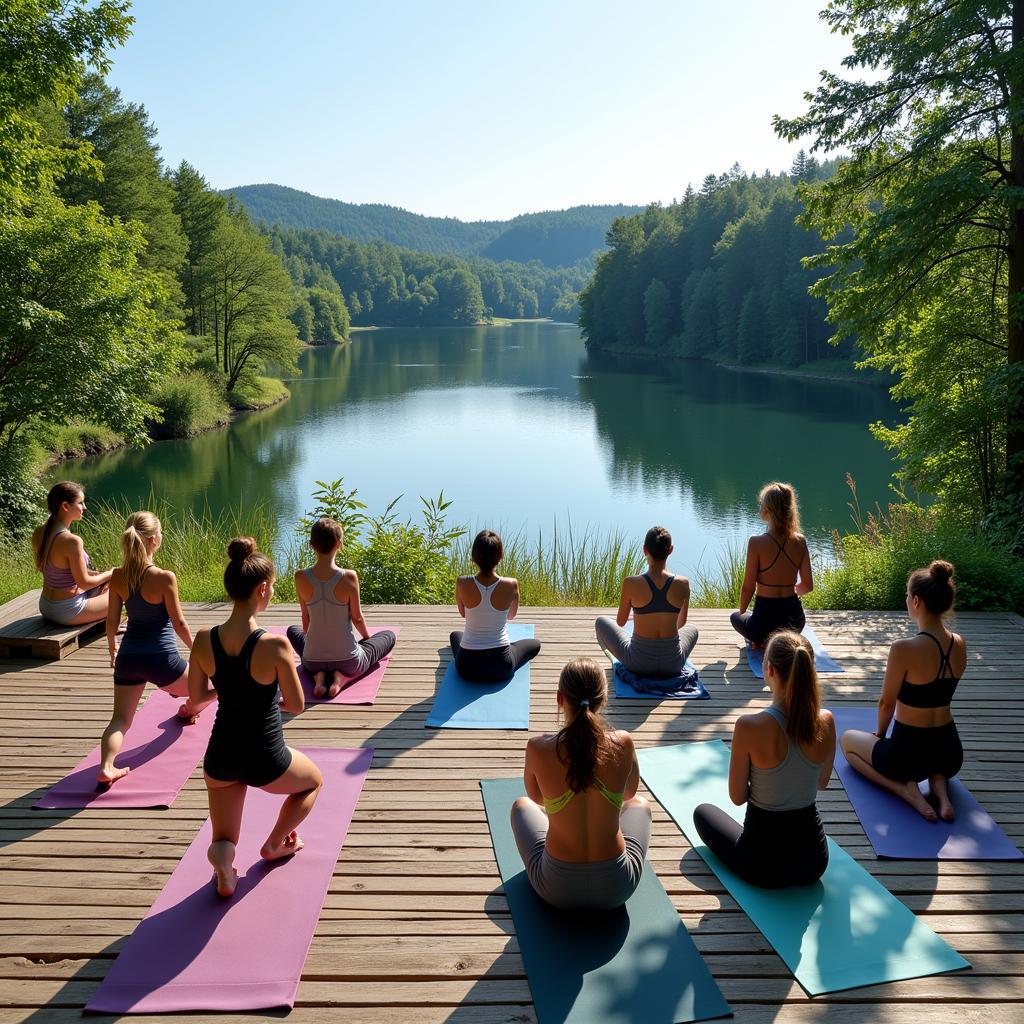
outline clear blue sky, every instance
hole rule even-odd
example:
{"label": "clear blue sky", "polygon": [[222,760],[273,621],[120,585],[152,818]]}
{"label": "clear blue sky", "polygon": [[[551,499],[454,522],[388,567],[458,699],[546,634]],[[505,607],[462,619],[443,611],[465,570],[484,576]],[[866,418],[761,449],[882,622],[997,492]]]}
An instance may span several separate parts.
{"label": "clear blue sky", "polygon": [[787,168],[797,148],[775,138],[770,115],[799,113],[822,68],[836,69],[849,47],[817,18],[825,0],[632,0],[519,0],[499,5],[483,0],[395,0],[382,4],[308,0],[136,0],[134,36],[115,56],[110,81],[151,113],[167,163],[188,159],[218,188],[269,181],[352,202],[384,202],[427,214],[480,220],[585,203],[669,201],[709,172],[719,173],[738,160],[746,170]]}

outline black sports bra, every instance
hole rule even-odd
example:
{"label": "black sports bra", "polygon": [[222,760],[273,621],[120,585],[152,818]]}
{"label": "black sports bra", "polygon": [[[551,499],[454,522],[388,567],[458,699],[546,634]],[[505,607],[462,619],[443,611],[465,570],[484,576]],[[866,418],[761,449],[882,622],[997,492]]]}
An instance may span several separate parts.
{"label": "black sports bra", "polygon": [[[931,634],[923,631],[918,634],[930,637],[938,645],[940,656],[940,665],[935,679],[925,684],[913,684],[905,680],[902,684],[897,697],[898,701],[909,707],[920,708],[936,708],[950,706],[959,678],[953,675],[949,658],[957,638],[956,634],[952,634],[949,648],[943,653],[940,641]],[[950,675],[944,675],[948,671]]]}
{"label": "black sports bra", "polygon": [[796,575],[791,582],[779,583],[772,583],[762,579],[762,574],[769,572],[779,560],[780,555],[784,555],[797,572],[798,576],[800,566],[788,554],[785,549],[785,545],[781,543],[771,533],[766,533],[776,544],[779,550],[776,553],[775,557],[769,565],[763,569],[759,569],[756,578],[757,582],[765,586],[780,587],[787,587],[795,585],[796,581]]}
{"label": "black sports bra", "polygon": [[648,603],[641,607],[634,607],[633,611],[634,615],[641,615],[653,613],[676,613],[680,611],[680,607],[673,605],[668,599],[668,591],[676,577],[671,574],[662,588],[656,588],[648,574],[644,572],[643,577],[646,581],[651,591],[651,598]]}

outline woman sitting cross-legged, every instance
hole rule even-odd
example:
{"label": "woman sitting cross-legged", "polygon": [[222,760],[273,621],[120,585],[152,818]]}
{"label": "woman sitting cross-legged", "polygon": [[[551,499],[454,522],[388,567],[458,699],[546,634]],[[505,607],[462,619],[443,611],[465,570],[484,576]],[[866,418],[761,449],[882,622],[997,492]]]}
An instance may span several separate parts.
{"label": "woman sitting cross-legged", "polygon": [[[966,668],[967,657],[965,640],[945,626],[943,618],[951,610],[955,597],[954,568],[949,562],[936,560],[928,568],[915,570],[908,579],[906,601],[909,614],[920,630],[916,636],[895,641],[890,648],[878,708],[877,732],[871,733],[851,729],[843,733],[840,744],[852,768],[904,799],[928,820],[953,821],[955,812],[948,795],[948,779],[958,774],[963,764],[963,750],[950,707],[958,683]],[[917,783],[926,779],[938,804],[938,813],[925,798]],[[885,736],[895,713],[891,738]]]}
{"label": "woman sitting cross-legged", "polygon": [[566,664],[559,677],[557,701],[566,723],[557,734],[532,737],[527,744],[524,771],[525,786],[529,796],[516,799],[511,812],[512,829],[532,887],[548,903],[563,909],[612,909],[625,903],[640,882],[651,833],[651,809],[645,798],[635,796],[639,779],[638,763],[630,733],[609,728],[601,712],[608,699],[605,673],[593,660],[578,658]]}
{"label": "woman sitting cross-legged", "polygon": [[313,567],[295,572],[295,585],[301,608],[302,626],[290,626],[287,631],[288,639],[301,658],[303,666],[314,676],[314,696],[334,698],[340,691],[347,676],[351,680],[366,675],[395,647],[396,635],[392,631],[382,630],[370,635],[361,611],[358,573],[353,570],[340,568],[336,561],[344,539],[343,527],[333,519],[321,518],[312,524],[309,543],[317,557]]}
{"label": "woman sitting cross-legged", "polygon": [[806,638],[788,630],[772,635],[764,657],[765,677],[772,692],[772,704],[761,713],[742,715],[737,721],[732,738],[728,794],[735,805],[748,804],[743,826],[719,807],[703,803],[694,810],[694,823],[702,841],[731,869],[753,885],[769,888],[811,884],[819,879],[829,863],[827,842],[815,804],[817,791],[826,789],[832,771],[836,740],[834,720],[830,712],[821,708],[812,648]]}
{"label": "woman sitting cross-legged", "polygon": [[304,846],[296,831],[313,807],[324,781],[318,768],[307,756],[285,745],[280,710],[300,714],[305,703],[288,641],[259,629],[255,617],[266,609],[273,595],[275,571],[271,560],[257,551],[254,540],[244,537],[232,540],[228,547],[229,563],[224,574],[224,586],[234,605],[226,622],[196,635],[189,667],[189,696],[196,705],[217,697],[218,707],[204,762],[213,838],[207,854],[216,874],[217,892],[227,898],[234,893],[238,878],[234,863],[247,787],[251,786],[285,797],[276,822],[260,851],[264,859],[277,859],[295,854]]}
{"label": "woman sitting cross-legged", "polygon": [[[697,628],[686,625],[690,595],[689,580],[668,572],[667,559],[674,550],[669,530],[657,525],[646,533],[643,552],[648,564],[648,572],[640,576],[627,577],[622,584],[619,608],[615,620],[608,616],[600,616],[595,624],[598,643],[632,673],[649,678],[672,678],[680,674],[698,639]],[[633,625],[632,637],[624,628],[632,611]]]}
{"label": "woman sitting cross-legged", "polygon": [[[114,569],[110,585],[106,631],[114,684],[114,704],[112,718],[101,739],[101,761],[98,777],[101,786],[108,786],[129,773],[129,767],[115,768],[114,761],[123,744],[125,734],[131,726],[146,682],[152,683],[175,697],[188,697],[188,663],[179,653],[174,637],[176,632],[189,651],[194,643],[180,603],[175,573],[154,565],[154,557],[163,540],[160,521],[152,512],[140,511],[129,515],[121,539],[122,565]],[[179,709],[179,716],[192,722],[205,705],[186,700]],[[127,626],[119,648],[115,643],[123,605],[127,612]]]}
{"label": "woman sitting cross-legged", "polygon": [[495,571],[504,552],[501,538],[493,531],[483,530],[475,537],[471,549],[471,558],[480,571],[475,575],[457,577],[456,595],[459,614],[466,619],[466,630],[450,633],[450,643],[459,675],[468,682],[497,683],[510,680],[521,665],[533,659],[540,652],[540,642],[531,638],[510,642],[506,623],[515,617],[519,604],[519,587],[516,578],[498,576]]}

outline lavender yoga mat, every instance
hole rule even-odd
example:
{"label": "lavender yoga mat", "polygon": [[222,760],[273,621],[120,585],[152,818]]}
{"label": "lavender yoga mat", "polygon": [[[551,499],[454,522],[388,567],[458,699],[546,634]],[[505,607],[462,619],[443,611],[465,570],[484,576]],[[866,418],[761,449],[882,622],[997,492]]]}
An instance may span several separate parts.
{"label": "lavender yoga mat", "polygon": [[[1024,856],[963,784],[956,778],[949,780],[949,792],[956,814],[954,822],[928,822],[900,798],[862,776],[853,769],[837,743],[835,767],[852,805],[877,856],[896,859],[991,860],[1022,860]],[[851,729],[873,732],[877,724],[877,708],[832,708],[838,734]],[[928,795],[928,785],[925,781],[921,789]]]}
{"label": "lavender yoga mat", "polygon": [[206,706],[193,726],[178,718],[177,710],[185,700],[157,690],[151,693],[137,713],[115,764],[120,767],[131,767],[130,773],[105,790],[97,791],[97,779],[100,762],[99,745],[68,775],[48,791],[32,806],[36,809],[71,808],[169,808],[204,755],[216,712],[216,703]]}
{"label": "lavender yoga mat", "polygon": [[[301,664],[300,659],[296,655],[296,666],[303,689],[306,704],[321,704],[344,705],[373,704],[390,660],[390,654],[382,659],[374,669],[354,682],[347,682],[333,699],[314,697],[314,683],[312,675]],[[397,625],[377,626],[370,630],[371,635],[386,629],[392,631],[398,637],[402,628]],[[275,634],[285,636],[287,627],[271,627],[268,631]]]}
{"label": "lavender yoga mat", "polygon": [[212,831],[207,819],[143,921],[139,924],[85,1009],[96,1013],[159,1013],[181,1011],[241,1011],[293,1006],[302,970],[335,865],[373,755],[372,748],[304,750],[321,768],[325,783],[311,814],[298,829],[307,846],[293,858],[266,863],[258,853],[277,815],[283,798],[255,789],[248,790],[236,863],[240,878],[234,897],[224,900],[217,895],[206,854]]}

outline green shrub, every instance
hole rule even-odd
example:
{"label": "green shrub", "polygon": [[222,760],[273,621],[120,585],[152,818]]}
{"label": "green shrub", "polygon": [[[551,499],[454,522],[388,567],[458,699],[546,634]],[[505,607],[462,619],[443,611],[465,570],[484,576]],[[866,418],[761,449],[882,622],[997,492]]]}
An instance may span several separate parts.
{"label": "green shrub", "polygon": [[13,438],[0,448],[0,534],[10,542],[23,538],[40,522],[44,513],[46,492],[35,476],[37,468],[31,444],[20,438]]}
{"label": "green shrub", "polygon": [[233,409],[240,410],[256,410],[266,408],[288,398],[290,393],[282,381],[276,378],[256,376],[242,378],[232,391],[228,392],[227,399]]}
{"label": "green shrub", "polygon": [[151,425],[151,435],[157,438],[187,438],[227,422],[229,415],[229,410],[217,385],[204,373],[194,370],[181,375],[165,379],[151,398],[152,403],[159,409],[162,415],[161,422]]}

